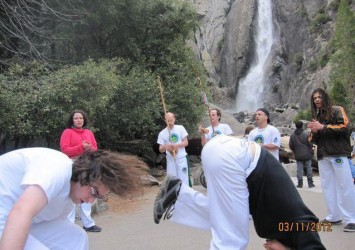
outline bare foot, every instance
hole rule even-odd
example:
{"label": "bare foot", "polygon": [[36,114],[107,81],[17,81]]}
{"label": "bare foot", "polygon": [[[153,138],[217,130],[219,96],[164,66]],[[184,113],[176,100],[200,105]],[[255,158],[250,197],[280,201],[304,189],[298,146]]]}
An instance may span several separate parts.
{"label": "bare foot", "polygon": [[276,240],[266,240],[266,243],[263,244],[264,248],[268,250],[290,250],[290,248],[286,247],[281,243]]}

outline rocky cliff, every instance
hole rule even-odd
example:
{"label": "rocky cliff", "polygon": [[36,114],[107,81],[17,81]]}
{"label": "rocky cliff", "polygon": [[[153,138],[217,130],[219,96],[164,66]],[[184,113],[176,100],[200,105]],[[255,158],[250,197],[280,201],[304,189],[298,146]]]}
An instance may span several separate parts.
{"label": "rocky cliff", "polygon": [[[267,76],[267,85],[265,89],[265,101],[274,104],[299,103],[301,108],[307,107],[309,100],[309,92],[316,87],[328,85],[330,68],[328,64],[316,70],[311,67],[314,59],[326,46],[333,33],[334,24],[333,22],[334,14],[327,6],[331,4],[332,0],[272,0],[275,41],[268,67],[264,69]],[[258,0],[194,0],[193,2],[199,15],[200,29],[196,31],[193,44],[196,54],[203,62],[208,72],[213,94],[216,102],[224,108],[233,108],[239,80],[246,75],[254,55],[255,45],[254,40],[257,4]],[[314,20],[322,11],[330,18],[317,27]]]}

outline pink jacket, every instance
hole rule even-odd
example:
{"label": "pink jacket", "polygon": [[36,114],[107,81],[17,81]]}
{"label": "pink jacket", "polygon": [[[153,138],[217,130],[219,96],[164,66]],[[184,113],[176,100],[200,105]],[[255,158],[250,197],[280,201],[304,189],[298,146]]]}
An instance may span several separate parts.
{"label": "pink jacket", "polygon": [[60,139],[60,147],[62,152],[66,154],[70,158],[75,158],[79,156],[85,152],[85,150],[82,144],[83,141],[86,141],[92,145],[92,150],[96,151],[98,149],[97,147],[97,143],[93,134],[89,129],[68,128],[63,131],[63,132]]}

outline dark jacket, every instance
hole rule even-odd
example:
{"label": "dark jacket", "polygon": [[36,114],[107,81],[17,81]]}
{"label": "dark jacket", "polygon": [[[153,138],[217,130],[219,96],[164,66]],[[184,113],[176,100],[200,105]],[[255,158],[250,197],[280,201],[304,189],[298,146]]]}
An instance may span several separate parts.
{"label": "dark jacket", "polygon": [[317,156],[319,160],[327,156],[334,157],[338,157],[342,156],[351,157],[351,152],[352,150],[350,142],[350,135],[349,122],[345,112],[343,108],[339,106],[332,106],[332,116],[330,120],[321,119],[318,114],[316,119],[321,123],[325,125],[324,128],[316,133],[311,133],[311,139],[317,146]]}
{"label": "dark jacket", "polygon": [[308,141],[309,134],[301,128],[297,128],[291,136],[290,138],[289,145],[290,149],[293,151],[295,155],[295,159],[299,161],[304,161],[311,160],[312,158],[312,148],[313,144]]}

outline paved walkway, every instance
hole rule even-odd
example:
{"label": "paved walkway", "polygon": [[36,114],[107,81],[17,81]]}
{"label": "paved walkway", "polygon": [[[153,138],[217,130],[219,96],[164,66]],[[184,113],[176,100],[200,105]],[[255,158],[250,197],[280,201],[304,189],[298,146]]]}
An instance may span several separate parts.
{"label": "paved walkway", "polygon": [[[168,221],[163,221],[158,225],[154,224],[153,219],[153,204],[156,192],[158,191],[158,187],[140,198],[143,201],[138,209],[133,212],[129,212],[118,215],[111,212],[105,212],[95,217],[97,224],[103,227],[102,233],[89,233],[90,245],[90,250],[109,250],[113,249],[134,250],[207,250],[209,247],[209,242],[211,237],[209,232],[194,229],[179,225],[174,224]],[[343,226],[337,225],[332,227],[332,232],[320,232],[321,239],[326,248],[331,250],[336,249],[340,250],[345,249],[354,249],[355,233],[347,233],[342,231]],[[316,187],[311,189],[308,188],[306,182],[306,188],[298,189],[304,201],[315,214],[322,220],[326,215],[326,209],[320,185],[319,177],[315,177],[314,180]],[[248,249],[253,250],[263,249],[264,239],[259,238],[256,234],[251,220],[250,233],[250,241]],[[202,186],[195,186],[194,188],[203,192],[207,192]],[[296,183],[296,178],[292,180]]]}

